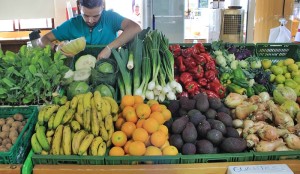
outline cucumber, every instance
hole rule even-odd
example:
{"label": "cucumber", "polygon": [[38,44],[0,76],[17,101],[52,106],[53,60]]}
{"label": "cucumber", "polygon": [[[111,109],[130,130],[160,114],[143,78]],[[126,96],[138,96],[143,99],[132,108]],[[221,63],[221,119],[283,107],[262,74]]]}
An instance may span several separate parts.
{"label": "cucumber", "polygon": [[89,68],[85,68],[87,69],[82,69],[74,71],[74,81],[82,81],[86,82],[88,81],[90,76],[91,76],[91,69]]}
{"label": "cucumber", "polygon": [[96,57],[93,56],[89,54],[85,55],[84,55],[80,57],[79,57],[75,64],[75,70],[86,69],[91,68],[95,68],[96,61]]}

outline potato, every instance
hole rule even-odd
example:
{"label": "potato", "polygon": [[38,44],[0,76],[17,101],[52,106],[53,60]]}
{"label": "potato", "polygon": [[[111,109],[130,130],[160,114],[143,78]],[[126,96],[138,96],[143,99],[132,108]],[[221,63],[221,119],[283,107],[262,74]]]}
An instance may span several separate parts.
{"label": "potato", "polygon": [[11,117],[7,117],[9,118],[6,118],[6,124],[10,126],[11,126],[11,125],[14,121],[15,120]]}
{"label": "potato", "polygon": [[4,152],[8,151],[5,146],[0,146],[0,152]]}
{"label": "potato", "polygon": [[13,137],[11,138],[12,144],[15,144],[17,140],[18,137]]}
{"label": "potato", "polygon": [[23,121],[22,120],[22,125],[25,126],[27,122],[27,120]]}
{"label": "potato", "polygon": [[14,127],[18,127],[22,125],[22,122],[18,121],[14,121],[11,126]]}
{"label": "potato", "polygon": [[3,141],[1,137],[0,139],[0,147],[2,145],[2,141]]}
{"label": "potato", "polygon": [[7,146],[5,145],[10,143],[11,145],[12,141],[8,138],[4,139],[3,138],[2,145],[3,145]]}
{"label": "potato", "polygon": [[13,131],[9,132],[9,138],[12,139],[14,137],[18,137],[18,132],[16,131]]}
{"label": "potato", "polygon": [[8,151],[9,151],[12,146],[12,144],[11,143],[7,143],[9,144],[5,144],[7,145],[5,146]]}
{"label": "potato", "polygon": [[10,130],[10,126],[7,124],[6,124],[2,126],[2,131],[4,132],[8,132]]}
{"label": "potato", "polygon": [[14,115],[13,116],[14,120],[19,121],[23,121],[24,120],[24,116],[22,114],[18,113]]}
{"label": "potato", "polygon": [[3,126],[6,122],[4,118],[0,118],[0,126]]}
{"label": "potato", "polygon": [[9,134],[8,130],[7,132],[0,132],[0,138],[4,139],[3,140],[7,138]]}
{"label": "potato", "polygon": [[11,127],[9,130],[9,132],[14,131],[18,131],[18,128],[16,127]]}
{"label": "potato", "polygon": [[18,127],[18,132],[21,133],[24,127],[23,125]]}

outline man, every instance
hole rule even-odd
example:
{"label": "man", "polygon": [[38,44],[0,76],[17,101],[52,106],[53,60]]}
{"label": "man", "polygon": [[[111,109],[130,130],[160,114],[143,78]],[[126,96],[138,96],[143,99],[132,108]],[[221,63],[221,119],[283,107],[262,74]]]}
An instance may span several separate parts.
{"label": "man", "polygon": [[[133,39],[136,34],[141,31],[140,26],[131,20],[123,17],[117,13],[112,11],[108,11],[104,10],[103,4],[103,0],[80,0],[80,8],[81,14],[76,17],[70,19],[59,26],[55,29],[41,37],[41,46],[46,46],[44,45],[50,44],[53,49],[57,49],[57,45],[51,43],[56,40],[61,41],[68,40],[72,40],[84,36],[88,45],[108,45],[97,55],[97,60],[104,58],[108,58],[111,54],[111,49],[119,47]],[[117,37],[117,33],[120,29],[123,31],[119,37]],[[73,54],[68,56],[74,56]]]}

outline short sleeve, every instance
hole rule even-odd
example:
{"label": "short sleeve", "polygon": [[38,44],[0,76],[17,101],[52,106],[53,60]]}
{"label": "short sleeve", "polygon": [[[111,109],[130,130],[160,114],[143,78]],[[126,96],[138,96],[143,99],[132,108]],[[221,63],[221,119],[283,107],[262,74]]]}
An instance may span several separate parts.
{"label": "short sleeve", "polygon": [[105,17],[105,21],[108,22],[110,22],[113,30],[116,32],[122,29],[121,27],[122,23],[125,18],[119,14],[110,10],[108,11],[107,12]]}

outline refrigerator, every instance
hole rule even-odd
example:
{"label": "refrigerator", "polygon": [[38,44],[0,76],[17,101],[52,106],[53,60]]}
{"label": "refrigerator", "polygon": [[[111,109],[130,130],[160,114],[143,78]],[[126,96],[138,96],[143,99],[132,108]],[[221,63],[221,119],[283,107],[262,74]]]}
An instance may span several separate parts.
{"label": "refrigerator", "polygon": [[143,0],[142,23],[142,28],[145,28],[150,27],[151,29],[160,31],[165,34],[167,38],[168,38],[170,43],[184,43],[184,0]]}

